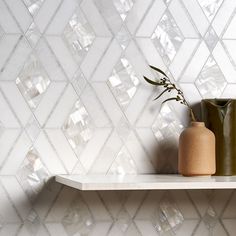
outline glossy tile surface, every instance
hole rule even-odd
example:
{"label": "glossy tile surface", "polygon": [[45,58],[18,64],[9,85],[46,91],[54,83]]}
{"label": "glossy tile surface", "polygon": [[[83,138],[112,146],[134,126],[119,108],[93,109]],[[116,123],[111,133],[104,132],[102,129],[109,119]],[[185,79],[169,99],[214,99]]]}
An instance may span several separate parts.
{"label": "glossy tile surface", "polygon": [[0,235],[40,236],[97,235],[210,235],[234,235],[236,217],[233,211],[236,199],[234,192],[217,190],[211,194],[206,191],[174,191],[169,193],[160,191],[125,192],[120,194],[99,192],[81,193],[52,182],[51,177],[58,174],[126,174],[177,173],[177,156],[178,136],[188,122],[188,116],[184,107],[173,102],[161,106],[162,99],[168,98],[171,94],[164,95],[161,100],[153,102],[154,94],[161,92],[144,82],[143,75],[153,78],[157,76],[147,65],[152,64],[162,68],[184,91],[189,102],[194,105],[203,98],[226,97],[235,97],[236,75],[236,17],[235,13],[236,1],[232,0],[15,0],[0,0],[0,203]]}

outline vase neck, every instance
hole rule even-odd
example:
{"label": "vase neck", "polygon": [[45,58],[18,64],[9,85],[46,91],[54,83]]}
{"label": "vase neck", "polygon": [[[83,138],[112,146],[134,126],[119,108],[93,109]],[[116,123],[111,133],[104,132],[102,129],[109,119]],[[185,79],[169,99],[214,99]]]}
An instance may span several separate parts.
{"label": "vase neck", "polygon": [[191,122],[191,126],[194,127],[205,127],[205,123],[203,122]]}

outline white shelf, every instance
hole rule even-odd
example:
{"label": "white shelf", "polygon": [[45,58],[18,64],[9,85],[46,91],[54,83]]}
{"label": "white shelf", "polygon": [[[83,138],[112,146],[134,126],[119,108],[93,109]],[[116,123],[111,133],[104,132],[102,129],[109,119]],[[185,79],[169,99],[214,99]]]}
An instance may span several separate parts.
{"label": "white shelf", "polygon": [[236,189],[236,176],[231,176],[227,177],[223,176],[219,176],[189,177],[185,177],[178,175],[114,175],[56,175],[56,181],[62,184],[81,190],[152,190],[175,189]]}

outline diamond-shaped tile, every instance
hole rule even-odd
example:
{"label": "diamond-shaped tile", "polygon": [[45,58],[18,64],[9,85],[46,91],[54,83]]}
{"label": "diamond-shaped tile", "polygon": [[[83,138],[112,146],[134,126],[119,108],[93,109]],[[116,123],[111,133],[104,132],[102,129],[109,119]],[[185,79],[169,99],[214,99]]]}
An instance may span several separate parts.
{"label": "diamond-shaped tile", "polygon": [[155,210],[151,220],[154,228],[155,228],[157,232],[162,233],[169,232],[169,231],[174,233],[174,231],[180,227],[183,223],[184,219],[182,214],[180,210],[178,208],[174,201],[175,200],[171,198],[169,194],[165,194],[161,200],[157,209]]}
{"label": "diamond-shaped tile", "polygon": [[134,4],[135,0],[113,0],[113,3],[115,7],[123,21],[124,21],[127,16],[129,12],[132,8]]}
{"label": "diamond-shaped tile", "polygon": [[95,221],[89,209],[86,204],[80,196],[77,196],[70,206],[67,210],[63,218],[62,219],[62,224],[64,227],[68,235],[87,235],[91,232],[95,225]]}
{"label": "diamond-shaped tile", "polygon": [[41,160],[39,153],[34,149],[32,147],[27,154],[23,162],[17,172],[17,177],[23,189],[30,199],[33,201],[36,196],[40,193],[49,177],[49,173],[48,171]]}
{"label": "diamond-shaped tile", "polygon": [[23,0],[29,11],[34,17],[39,10],[45,0]]}
{"label": "diamond-shaped tile", "polygon": [[179,49],[184,39],[180,30],[173,17],[169,11],[167,10],[162,17],[155,30],[151,37],[151,39],[153,42],[156,48],[162,57],[164,62],[168,65],[171,63]]}
{"label": "diamond-shaped tile", "polygon": [[210,56],[203,67],[195,83],[202,97],[207,98],[211,98],[220,97],[227,83],[225,78],[215,60],[212,56]]}
{"label": "diamond-shaped tile", "polygon": [[79,7],[74,13],[70,19],[63,33],[63,37],[65,42],[71,53],[74,57],[77,62],[80,63],[87,53],[93,42],[95,38],[95,34],[94,31],[88,22],[85,16]]}
{"label": "diamond-shaped tile", "polygon": [[128,212],[127,212],[123,207],[116,217],[115,221],[115,225],[118,226],[119,229],[124,233],[126,232],[132,222],[132,220]]}
{"label": "diamond-shaped tile", "polygon": [[206,33],[204,39],[207,46],[210,51],[214,51],[212,50],[214,49],[216,45],[219,40],[218,36],[217,35],[212,27],[210,27]]}
{"label": "diamond-shaped tile", "polygon": [[5,128],[1,121],[0,122],[0,137],[1,137],[5,129]]}
{"label": "diamond-shaped tile", "polygon": [[112,74],[109,78],[107,82],[113,94],[117,100],[121,107],[125,108],[127,107],[134,96],[140,83],[138,77],[137,77],[133,68],[129,62],[125,57],[122,57],[113,69]]}
{"label": "diamond-shaped tile", "polygon": [[31,108],[35,109],[40,102],[42,96],[46,91],[50,83],[50,80],[40,62],[34,54],[31,54],[20,73],[16,80],[16,83],[19,89]]}
{"label": "diamond-shaped tile", "polygon": [[30,138],[32,142],[34,142],[38,136],[40,132],[40,130],[41,130],[38,122],[34,116],[31,116],[28,122],[25,127],[25,130]]}
{"label": "diamond-shaped tile", "polygon": [[83,92],[87,84],[87,81],[83,74],[79,69],[75,74],[70,80],[72,85],[73,85],[73,87],[77,93],[79,95]]}
{"label": "diamond-shaped tile", "polygon": [[137,169],[135,165],[134,161],[128,151],[126,147],[123,147],[119,152],[117,155],[108,172],[108,174],[133,174],[137,173]]}
{"label": "diamond-shaped tile", "polygon": [[4,31],[2,27],[1,26],[0,24],[0,40],[3,35],[4,35]]}
{"label": "diamond-shaped tile", "polygon": [[130,34],[126,28],[125,26],[122,26],[118,33],[116,34],[116,38],[121,47],[124,49],[127,47],[131,39],[131,35]]}
{"label": "diamond-shaped tile", "polygon": [[217,214],[214,209],[210,204],[209,206],[202,219],[203,219],[204,223],[205,223],[206,227],[210,229],[210,228],[214,228],[218,220],[218,218]]}
{"label": "diamond-shaped tile", "polygon": [[33,48],[36,45],[41,36],[41,34],[36,25],[34,24],[36,23],[32,23],[25,34],[25,35],[27,39]]}
{"label": "diamond-shaped tile", "polygon": [[163,105],[159,113],[152,126],[152,130],[154,134],[158,141],[159,141],[173,137],[176,139],[178,139],[179,135],[181,132],[183,128],[183,126],[181,122],[175,112],[173,107],[169,105],[167,103]]}
{"label": "diamond-shaped tile", "polygon": [[26,231],[33,235],[37,235],[37,231],[38,232],[41,225],[41,224],[40,220],[38,216],[34,210],[32,210],[29,214],[27,218],[24,223],[24,227],[26,228]]}
{"label": "diamond-shaped tile", "polygon": [[75,104],[65,123],[62,128],[65,135],[72,148],[73,148],[78,156],[80,153],[86,145],[87,142],[92,138],[94,131],[94,125],[91,118],[88,113],[86,109],[79,99]]}
{"label": "diamond-shaped tile", "polygon": [[198,0],[198,1],[200,5],[203,10],[203,11],[209,20],[209,21],[213,21],[212,20],[216,14],[221,5],[223,1],[224,0]]}

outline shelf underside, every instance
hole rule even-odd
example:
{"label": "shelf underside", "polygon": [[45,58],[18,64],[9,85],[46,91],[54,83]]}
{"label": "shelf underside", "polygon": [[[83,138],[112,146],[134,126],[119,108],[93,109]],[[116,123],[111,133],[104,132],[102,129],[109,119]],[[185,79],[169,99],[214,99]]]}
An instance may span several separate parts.
{"label": "shelf underside", "polygon": [[236,176],[214,176],[192,177],[184,177],[180,175],[156,175],[151,175],[88,175],[56,175],[56,181],[62,184],[81,190],[143,190],[184,189],[232,189],[236,188]]}

